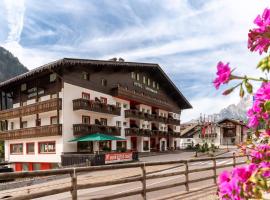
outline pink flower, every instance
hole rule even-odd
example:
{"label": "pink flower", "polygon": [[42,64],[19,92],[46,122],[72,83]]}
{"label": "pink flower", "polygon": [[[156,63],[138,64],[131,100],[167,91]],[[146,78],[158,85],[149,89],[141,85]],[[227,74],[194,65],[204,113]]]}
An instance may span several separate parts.
{"label": "pink flower", "polygon": [[231,74],[231,70],[229,66],[229,63],[225,64],[220,61],[217,65],[217,78],[213,81],[214,85],[217,88],[215,89],[219,89],[220,85],[223,84],[228,83],[228,82],[230,79]]}
{"label": "pink flower", "polygon": [[270,9],[266,8],[261,16],[259,15],[255,18],[254,22],[258,27],[253,29],[249,31],[248,38],[248,48],[252,51],[259,51],[260,54],[264,53],[262,52],[267,52],[268,49],[270,44],[269,26],[270,24]]}

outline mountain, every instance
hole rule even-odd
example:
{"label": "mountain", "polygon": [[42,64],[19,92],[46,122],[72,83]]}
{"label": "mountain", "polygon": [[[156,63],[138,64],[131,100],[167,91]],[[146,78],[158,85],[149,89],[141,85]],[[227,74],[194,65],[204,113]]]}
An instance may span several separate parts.
{"label": "mountain", "polygon": [[252,105],[252,96],[247,96],[243,98],[242,98],[238,104],[232,104],[227,107],[223,109],[218,113],[214,114],[210,116],[211,119],[215,119],[217,121],[221,120],[225,118],[232,118],[238,120],[247,121],[247,115],[246,117],[247,111]]}
{"label": "mountain", "polygon": [[20,74],[27,72],[28,70],[26,67],[19,62],[18,58],[17,58],[11,53],[9,51],[2,47],[0,47],[0,82],[8,79]]}

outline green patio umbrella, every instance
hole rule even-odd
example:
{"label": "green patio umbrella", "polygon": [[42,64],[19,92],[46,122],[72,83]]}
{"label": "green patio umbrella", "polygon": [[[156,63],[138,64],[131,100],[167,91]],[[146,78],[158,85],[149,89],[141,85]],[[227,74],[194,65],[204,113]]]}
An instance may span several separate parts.
{"label": "green patio umbrella", "polygon": [[[96,134],[91,134],[77,138],[75,138],[69,141],[70,142],[88,142],[92,141],[93,142],[108,141],[113,140],[117,141],[122,140],[126,140],[126,139],[118,137],[113,136],[100,133],[94,133]],[[99,154],[99,150],[98,148],[98,152]]]}
{"label": "green patio umbrella", "polygon": [[96,134],[91,134],[77,138],[75,138],[69,141],[70,142],[76,142],[97,141],[102,141],[119,140],[127,140],[123,138],[122,138],[109,135],[108,135],[101,133],[94,133]]}

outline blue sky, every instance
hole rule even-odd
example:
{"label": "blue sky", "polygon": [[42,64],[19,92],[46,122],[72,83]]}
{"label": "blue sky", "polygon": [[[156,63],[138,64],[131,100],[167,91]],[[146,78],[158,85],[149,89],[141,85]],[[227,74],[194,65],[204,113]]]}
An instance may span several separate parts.
{"label": "blue sky", "polygon": [[32,69],[48,62],[65,57],[89,58],[94,59],[108,59],[114,57],[121,57],[128,61],[152,62],[159,63],[195,108],[183,112],[182,120],[185,121],[197,117],[200,113],[211,114],[232,103],[237,103],[239,99],[236,94],[225,98],[221,96],[221,92],[214,89],[211,82],[215,76],[215,65],[220,60],[229,61],[233,67],[239,67],[236,72],[240,73],[255,74],[255,66],[260,57],[255,53],[250,53],[247,49],[247,31],[253,27],[252,21],[270,2],[266,0],[145,0],[88,0],[0,0],[0,22],[1,26],[0,37],[0,45],[5,47],[18,57],[23,64]]}

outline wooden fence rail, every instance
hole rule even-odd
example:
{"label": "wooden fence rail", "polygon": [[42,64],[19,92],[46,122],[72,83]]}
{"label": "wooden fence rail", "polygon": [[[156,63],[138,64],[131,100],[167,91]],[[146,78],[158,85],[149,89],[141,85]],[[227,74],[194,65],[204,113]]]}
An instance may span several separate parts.
{"label": "wooden fence rail", "polygon": [[[72,168],[49,170],[42,171],[24,172],[16,172],[10,173],[0,174],[0,179],[3,180],[13,179],[25,177],[34,177],[55,175],[64,174],[70,174],[71,180],[71,186],[66,186],[61,188],[57,188],[45,191],[41,191],[37,193],[31,193],[24,195],[15,197],[7,198],[14,200],[23,200],[37,198],[61,193],[70,191],[72,200],[78,200],[78,190],[107,186],[129,183],[136,182],[140,181],[142,185],[141,189],[136,190],[103,197],[91,198],[91,200],[106,200],[126,197],[141,194],[142,198],[145,200],[147,199],[147,193],[179,186],[185,186],[185,190],[188,192],[190,189],[190,184],[198,182],[212,179],[215,185],[217,182],[217,169],[228,167],[234,167],[237,165],[245,164],[246,161],[236,162],[236,158],[243,157],[246,156],[236,156],[234,153],[233,156],[220,157],[206,158],[183,160],[178,161],[160,162],[135,163],[129,164],[121,164],[101,166],[84,167]],[[106,181],[102,182],[81,184],[77,182],[77,177],[78,173],[85,172],[90,172],[103,170],[122,169],[133,168],[137,168],[141,168],[141,175],[133,177],[122,179]],[[169,164],[183,164],[184,168],[182,171],[147,175],[146,170],[146,166],[168,165]],[[147,188],[146,181],[147,180],[162,178],[173,176],[177,176],[178,175],[184,175],[184,181],[164,185],[155,187]],[[200,161],[213,161],[213,165],[209,167],[204,167],[196,169],[189,169],[189,163],[199,162]],[[192,173],[207,171],[213,171],[213,175],[201,178],[194,179],[190,180],[188,176]],[[232,159],[232,164],[217,165],[217,160],[221,160],[223,159]]]}

